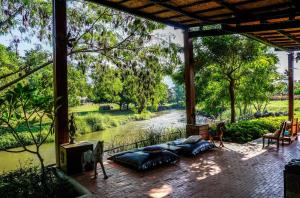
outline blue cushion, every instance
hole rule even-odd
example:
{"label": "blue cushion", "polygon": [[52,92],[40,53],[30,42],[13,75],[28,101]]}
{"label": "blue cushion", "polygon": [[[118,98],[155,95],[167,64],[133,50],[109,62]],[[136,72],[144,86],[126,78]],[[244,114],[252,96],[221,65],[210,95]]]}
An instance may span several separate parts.
{"label": "blue cushion", "polygon": [[159,146],[146,146],[148,147],[144,147],[143,150],[143,151],[148,152],[161,152],[163,149]]}
{"label": "blue cushion", "polygon": [[182,148],[181,153],[185,155],[197,156],[196,155],[198,154],[211,149],[216,147],[215,146],[213,143],[203,140],[194,144],[181,144],[177,145],[177,146]]}
{"label": "blue cushion", "polygon": [[115,155],[109,158],[109,159],[114,161],[115,162],[128,166],[137,170],[145,170],[150,169],[163,164],[169,164],[176,163],[179,159],[179,157],[175,154],[171,152],[164,150],[160,152],[151,153],[143,151],[143,149],[139,149],[139,150],[124,152]]}

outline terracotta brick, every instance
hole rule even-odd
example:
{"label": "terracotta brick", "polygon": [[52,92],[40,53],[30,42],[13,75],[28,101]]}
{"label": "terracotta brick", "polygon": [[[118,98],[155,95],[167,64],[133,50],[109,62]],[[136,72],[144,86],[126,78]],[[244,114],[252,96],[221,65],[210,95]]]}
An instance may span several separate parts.
{"label": "terracotta brick", "polygon": [[103,176],[100,167],[98,167],[99,176],[95,181],[90,179],[92,172],[88,172],[74,177],[79,182],[93,192],[95,197],[170,197],[223,198],[258,198],[278,198],[283,197],[283,172],[284,166],[291,158],[300,158],[300,142],[295,142],[290,145],[281,146],[277,152],[275,144],[268,148],[262,149],[261,139],[243,145],[231,143],[225,143],[225,148],[206,152],[194,158],[187,158],[183,157],[177,165],[164,166],[156,169],[144,172],[138,172],[121,166],[110,161],[105,161],[106,170],[109,176],[108,180],[103,180]]}

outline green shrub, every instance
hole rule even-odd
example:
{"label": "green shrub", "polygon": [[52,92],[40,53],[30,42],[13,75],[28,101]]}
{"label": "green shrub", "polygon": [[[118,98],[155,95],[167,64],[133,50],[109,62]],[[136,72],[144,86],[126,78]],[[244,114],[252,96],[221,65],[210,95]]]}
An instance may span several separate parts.
{"label": "green shrub", "polygon": [[44,198],[51,197],[77,197],[78,195],[74,187],[65,180],[60,178],[55,175],[54,169],[46,168],[45,178],[43,181],[41,176],[40,171],[37,167],[30,166],[26,168],[19,168],[18,170],[6,173],[0,175],[0,193],[2,198],[19,197],[46,197]]}
{"label": "green shrub", "polygon": [[264,134],[269,132],[273,132],[280,127],[280,125],[285,119],[286,121],[286,117],[266,117],[268,118],[263,118],[244,121],[241,121],[237,123],[229,124],[226,125],[226,132],[224,135],[224,140],[227,141],[231,141],[239,143],[245,143],[259,138]]}

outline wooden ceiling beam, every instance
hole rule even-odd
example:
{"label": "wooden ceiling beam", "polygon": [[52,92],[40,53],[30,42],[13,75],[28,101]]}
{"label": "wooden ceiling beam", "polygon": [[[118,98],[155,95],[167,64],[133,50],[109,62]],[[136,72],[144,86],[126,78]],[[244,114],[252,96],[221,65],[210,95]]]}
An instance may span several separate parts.
{"label": "wooden ceiling beam", "polygon": [[222,28],[222,29],[226,31],[230,31],[240,33],[257,32],[261,31],[276,30],[280,30],[284,29],[295,28],[300,27],[300,20],[295,20],[291,21],[288,21],[275,23],[263,24],[255,25],[251,25],[232,27],[227,25],[223,25]]}
{"label": "wooden ceiling beam", "polygon": [[152,0],[151,2],[155,3],[156,4],[166,8],[170,10],[171,11],[172,11],[182,14],[184,16],[189,17],[193,19],[198,20],[202,22],[204,21],[206,23],[210,24],[214,24],[214,22],[210,21],[209,20],[197,15],[184,10],[178,7],[172,5],[168,3],[162,2],[159,0]]}
{"label": "wooden ceiling beam", "polygon": [[166,20],[160,17],[157,17],[152,14],[148,14],[140,11],[125,7],[110,1],[104,0],[90,0],[88,1],[92,2],[108,7],[121,11],[138,16],[143,18],[161,23],[172,26],[176,28],[183,29],[188,29],[188,26],[175,22],[170,20]]}
{"label": "wooden ceiling beam", "polygon": [[234,34],[234,33],[227,31],[226,31],[219,29],[210,29],[212,30],[207,30],[191,31],[189,33],[189,37],[192,38],[198,37],[215,36],[226,35],[230,34]]}
{"label": "wooden ceiling beam", "polygon": [[291,40],[292,40],[300,44],[300,39],[297,38],[287,32],[286,32],[282,30],[278,30],[279,33],[285,36]]}

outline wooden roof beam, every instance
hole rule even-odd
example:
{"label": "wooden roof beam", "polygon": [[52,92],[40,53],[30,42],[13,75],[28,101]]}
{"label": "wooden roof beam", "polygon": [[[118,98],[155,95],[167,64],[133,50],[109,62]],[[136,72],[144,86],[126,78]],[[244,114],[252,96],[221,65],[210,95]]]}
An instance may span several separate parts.
{"label": "wooden roof beam", "polygon": [[255,32],[273,30],[279,30],[292,28],[296,28],[300,27],[300,20],[292,20],[294,21],[289,21],[274,23],[265,24],[253,25],[242,26],[232,27],[227,25],[223,25],[222,28],[222,29],[226,31],[230,31],[238,33],[242,33]]}
{"label": "wooden roof beam", "polygon": [[[213,21],[217,23],[230,24],[234,24],[239,23],[256,21],[265,20],[275,19],[279,18],[290,17],[292,12],[294,16],[300,15],[300,10],[296,10],[294,6],[290,4],[284,3],[258,8],[247,10],[243,10],[237,11],[237,8],[233,8],[235,4],[229,4],[227,3],[227,10],[230,7],[233,13],[228,13],[224,14],[214,15],[210,17],[201,17],[205,20]],[[212,18],[217,18],[220,17],[225,17],[225,19],[212,20],[214,19]],[[215,0],[215,2],[219,2],[223,0]],[[285,8],[282,10],[277,10],[280,8]],[[239,16],[231,17],[234,15],[238,15]],[[198,12],[193,12],[196,13]],[[258,12],[260,13],[255,13]]]}
{"label": "wooden roof beam", "polygon": [[164,18],[157,17],[150,14],[145,13],[138,10],[130,9],[132,8],[127,8],[116,3],[105,0],[89,0],[89,1],[115,9],[121,11],[138,16],[143,18],[161,23],[172,26],[177,28],[184,29],[188,29],[188,26],[172,21],[163,19]]}
{"label": "wooden roof beam", "polygon": [[198,37],[215,36],[226,35],[230,34],[234,34],[234,33],[227,31],[225,31],[221,29],[210,29],[212,30],[207,30],[191,31],[189,33],[189,37],[192,38]]}
{"label": "wooden roof beam", "polygon": [[292,40],[300,44],[300,39],[299,39],[288,33],[282,30],[278,30],[279,33],[285,36],[291,40]]}
{"label": "wooden roof beam", "polygon": [[209,20],[192,13],[186,11],[178,7],[172,5],[168,3],[163,2],[159,0],[152,0],[150,1],[156,4],[166,8],[170,10],[171,11],[173,11],[181,14],[187,17],[194,18],[192,19],[199,20],[200,22],[204,22],[203,21],[209,24],[215,24],[214,22],[210,21]]}

